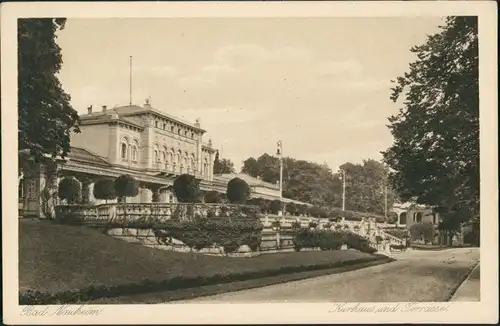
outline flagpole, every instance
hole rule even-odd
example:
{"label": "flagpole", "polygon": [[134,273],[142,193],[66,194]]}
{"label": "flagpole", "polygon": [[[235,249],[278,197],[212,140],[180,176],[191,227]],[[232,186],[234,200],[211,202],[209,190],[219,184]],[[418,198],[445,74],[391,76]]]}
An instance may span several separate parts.
{"label": "flagpole", "polygon": [[132,56],[130,56],[129,61],[129,95],[129,105],[132,105]]}

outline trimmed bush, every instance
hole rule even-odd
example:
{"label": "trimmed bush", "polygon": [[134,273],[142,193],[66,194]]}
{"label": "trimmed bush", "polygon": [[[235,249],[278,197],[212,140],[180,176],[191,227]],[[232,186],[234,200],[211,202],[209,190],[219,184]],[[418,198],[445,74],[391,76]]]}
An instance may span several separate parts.
{"label": "trimmed bush", "polygon": [[295,203],[291,202],[291,203],[286,204],[285,211],[286,209],[286,212],[292,215],[296,215],[297,213],[297,205]]}
{"label": "trimmed bush", "polygon": [[93,194],[96,199],[106,200],[113,200],[117,198],[114,181],[110,179],[101,179],[103,180],[99,180],[94,184],[93,193]]}
{"label": "trimmed bush", "polygon": [[226,194],[228,199],[231,203],[238,204],[245,204],[248,199],[250,195],[250,188],[246,181],[239,178],[234,178],[228,182]]}
{"label": "trimmed bush", "polygon": [[184,203],[191,203],[196,202],[200,195],[199,182],[193,175],[186,174],[182,174],[177,177],[174,182],[173,185],[174,192],[178,201]]}
{"label": "trimmed bush", "polygon": [[114,185],[115,191],[118,198],[119,202],[123,202],[126,197],[133,197],[137,196],[139,189],[139,183],[136,179],[129,175],[122,175],[116,179],[115,178]]}
{"label": "trimmed bush", "polygon": [[221,203],[222,201],[220,194],[216,191],[209,191],[205,193],[204,198],[205,203]]}
{"label": "trimmed bush", "polygon": [[276,199],[276,200],[271,201],[269,208],[272,214],[276,214],[280,211],[282,210],[282,205],[281,201]]}
{"label": "trimmed bush", "polygon": [[63,200],[65,200],[70,204],[74,204],[79,202],[81,198],[81,194],[82,190],[79,181],[72,177],[68,177],[61,180],[58,187],[58,197]]}
{"label": "trimmed bush", "polygon": [[293,241],[295,251],[299,251],[304,248],[319,248],[322,250],[339,250],[344,243],[349,247],[365,253],[375,253],[377,250],[371,247],[368,240],[356,234],[349,232],[323,230],[319,231],[315,230],[301,229],[297,233]]}

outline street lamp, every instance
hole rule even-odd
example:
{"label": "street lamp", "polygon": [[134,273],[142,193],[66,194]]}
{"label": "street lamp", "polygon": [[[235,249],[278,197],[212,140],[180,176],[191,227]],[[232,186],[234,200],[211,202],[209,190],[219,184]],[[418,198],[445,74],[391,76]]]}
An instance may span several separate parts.
{"label": "street lamp", "polygon": [[340,168],[339,167],[338,172],[341,173],[341,178],[343,182],[343,187],[342,185],[343,190],[342,201],[342,210],[345,211],[345,206],[346,188],[346,171]]}

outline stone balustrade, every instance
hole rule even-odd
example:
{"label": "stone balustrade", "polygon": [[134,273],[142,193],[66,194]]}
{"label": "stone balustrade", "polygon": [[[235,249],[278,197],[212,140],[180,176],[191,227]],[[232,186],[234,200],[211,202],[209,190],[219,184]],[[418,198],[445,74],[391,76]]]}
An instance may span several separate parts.
{"label": "stone balustrade", "polygon": [[111,204],[91,205],[65,205],[57,206],[56,211],[56,217],[61,220],[71,217],[83,222],[104,221],[111,222],[109,221],[132,223],[146,220],[150,222],[168,220],[172,219],[184,221],[190,221],[199,218],[221,218],[219,217],[257,218],[258,214],[258,208],[246,205],[216,204],[194,203],[109,203]]}

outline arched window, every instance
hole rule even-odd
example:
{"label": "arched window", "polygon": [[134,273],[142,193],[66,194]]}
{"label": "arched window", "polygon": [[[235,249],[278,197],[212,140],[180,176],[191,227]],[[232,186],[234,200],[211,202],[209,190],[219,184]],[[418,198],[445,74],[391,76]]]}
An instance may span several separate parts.
{"label": "arched window", "polygon": [[132,160],[135,162],[139,161],[138,160],[138,141],[136,140],[134,140],[131,151]]}
{"label": "arched window", "polygon": [[163,163],[167,162],[166,153],[165,151],[162,151],[162,162],[165,162]]}
{"label": "arched window", "polygon": [[189,173],[188,161],[186,156],[183,157],[183,161],[182,165],[185,170]]}
{"label": "arched window", "polygon": [[190,158],[190,166],[191,172],[192,174],[196,174],[196,169],[195,156],[192,154]]}
{"label": "arched window", "polygon": [[415,214],[415,220],[417,223],[421,223],[422,221],[422,215],[424,215],[420,212],[419,212]]}
{"label": "arched window", "polygon": [[399,222],[399,224],[404,225],[406,225],[407,214],[406,212],[402,212],[400,215]]}
{"label": "arched window", "polygon": [[128,148],[126,143],[122,143],[121,148],[121,158],[125,160],[126,158],[127,160],[127,150]]}
{"label": "arched window", "polygon": [[[167,162],[171,168],[173,168],[175,167],[175,165],[173,161],[173,152],[171,151],[170,150],[167,154]],[[173,165],[173,167],[172,166],[170,165]]]}
{"label": "arched window", "polygon": [[175,163],[175,169],[181,168],[180,167],[180,154],[179,152],[175,154],[175,159],[174,163],[175,161],[174,165]]}

